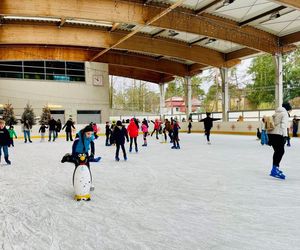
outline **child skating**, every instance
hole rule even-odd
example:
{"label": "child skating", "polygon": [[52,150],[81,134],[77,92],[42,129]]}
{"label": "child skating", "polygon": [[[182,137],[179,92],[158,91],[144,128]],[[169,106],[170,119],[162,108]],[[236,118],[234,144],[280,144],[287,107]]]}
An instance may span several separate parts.
{"label": "child skating", "polygon": [[14,138],[17,139],[17,137],[16,133],[14,129],[14,127],[15,126],[11,125],[8,130],[9,131],[10,139],[9,148],[10,146],[14,147]]}
{"label": "child skating", "polygon": [[45,140],[46,129],[49,128],[43,123],[42,123],[39,129],[39,133],[41,133],[41,138],[40,142],[44,142]]}
{"label": "child skating", "polygon": [[3,150],[5,162],[9,165],[11,164],[11,161],[9,160],[8,147],[10,143],[10,136],[8,131],[5,127],[5,122],[4,120],[0,120],[0,161],[1,163],[1,158],[2,150]]}
{"label": "child skating", "polygon": [[129,141],[128,134],[126,129],[124,125],[123,126],[121,120],[117,121],[116,126],[115,126],[112,134],[113,136],[114,142],[116,145],[116,147],[115,160],[118,161],[120,160],[119,155],[120,146],[122,148],[124,160],[125,160],[126,162],[127,158],[125,147],[124,145],[125,143],[125,139],[126,137],[128,143]]}
{"label": "child skating", "polygon": [[147,124],[148,125],[146,121],[144,120],[143,119],[141,129],[143,133],[143,137],[144,143],[142,146],[147,147],[147,138],[148,134],[149,130],[148,132],[148,128]]}

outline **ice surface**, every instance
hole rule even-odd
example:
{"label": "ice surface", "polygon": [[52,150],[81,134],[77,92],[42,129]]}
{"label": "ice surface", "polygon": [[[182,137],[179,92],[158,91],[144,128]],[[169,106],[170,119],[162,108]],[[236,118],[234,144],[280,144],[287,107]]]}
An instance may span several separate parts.
{"label": "ice surface", "polygon": [[[95,189],[90,202],[77,202],[73,200],[72,174],[74,168],[70,163],[60,164],[61,157],[71,150],[71,144],[61,139],[53,143],[35,141],[31,144],[25,144],[21,141],[15,141],[15,148],[9,149],[12,165],[8,166],[3,163],[3,155],[0,171],[0,249],[114,249],[169,249],[258,250],[291,250],[300,248],[300,139],[291,139],[292,147],[286,149],[281,168],[288,178],[284,181],[272,178],[269,174],[273,150],[267,146],[261,146],[254,137],[219,135],[212,135],[212,145],[206,145],[204,134],[180,134],[182,150],[170,149],[170,144],[162,144],[150,137],[147,148],[139,147],[139,153],[128,153],[128,162],[123,161],[122,154],[120,163],[114,161],[114,147],[105,147],[104,137],[100,137],[96,143],[96,155],[102,156],[101,163],[92,163],[93,182]],[[141,135],[138,144],[143,144]]]}

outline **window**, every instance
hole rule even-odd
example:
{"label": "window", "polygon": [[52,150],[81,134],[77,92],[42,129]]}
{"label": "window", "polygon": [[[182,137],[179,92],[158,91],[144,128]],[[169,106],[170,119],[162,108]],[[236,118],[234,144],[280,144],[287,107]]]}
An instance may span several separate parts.
{"label": "window", "polygon": [[85,66],[84,62],[76,62],[54,61],[0,61],[0,78],[10,78],[31,79],[42,80],[65,81],[69,81],[73,82],[76,81],[85,82]]}

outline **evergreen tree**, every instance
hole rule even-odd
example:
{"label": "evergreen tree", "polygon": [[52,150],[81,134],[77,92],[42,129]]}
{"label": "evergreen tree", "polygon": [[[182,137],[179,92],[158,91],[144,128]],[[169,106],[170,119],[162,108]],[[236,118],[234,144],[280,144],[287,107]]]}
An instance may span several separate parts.
{"label": "evergreen tree", "polygon": [[8,126],[17,124],[17,120],[14,114],[14,109],[12,105],[12,104],[7,103],[9,104],[5,104],[3,110],[3,118]]}
{"label": "evergreen tree", "polygon": [[51,112],[49,107],[48,106],[44,106],[42,110],[42,112],[41,117],[39,122],[40,124],[45,123],[43,124],[48,124],[49,121],[51,117]]}
{"label": "evergreen tree", "polygon": [[28,120],[29,124],[32,126],[36,124],[34,111],[33,110],[32,106],[30,104],[26,104],[25,109],[24,107],[24,112],[23,112],[21,120],[22,120],[22,124],[23,123],[27,120]]}

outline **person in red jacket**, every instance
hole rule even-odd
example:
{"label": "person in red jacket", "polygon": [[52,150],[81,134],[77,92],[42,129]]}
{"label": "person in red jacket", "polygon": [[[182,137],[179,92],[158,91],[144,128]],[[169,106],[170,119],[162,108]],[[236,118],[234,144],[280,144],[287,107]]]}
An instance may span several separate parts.
{"label": "person in red jacket", "polygon": [[132,118],[127,128],[128,133],[130,138],[130,143],[129,152],[132,152],[132,144],[134,140],[135,147],[135,151],[138,152],[137,139],[139,131],[139,127],[138,122],[135,118]]}
{"label": "person in red jacket", "polygon": [[158,137],[159,132],[161,128],[161,121],[159,119],[155,119],[155,121],[154,123],[151,119],[151,121],[154,125],[154,129],[151,134],[152,137],[155,131],[156,133],[156,139],[160,139]]}

